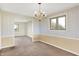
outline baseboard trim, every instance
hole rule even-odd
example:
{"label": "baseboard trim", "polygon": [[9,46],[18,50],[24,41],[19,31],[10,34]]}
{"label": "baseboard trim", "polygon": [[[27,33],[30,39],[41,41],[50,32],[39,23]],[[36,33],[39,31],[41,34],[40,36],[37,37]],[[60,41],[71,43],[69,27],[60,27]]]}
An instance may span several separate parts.
{"label": "baseboard trim", "polygon": [[54,46],[60,49],[67,51],[71,53],[79,56],[79,54],[76,53],[67,49],[65,49],[59,46],[52,44],[49,43],[41,40],[38,41],[48,44],[52,46]]}
{"label": "baseboard trim", "polygon": [[13,45],[9,46],[1,47],[1,50],[6,48],[15,47],[17,45]]}

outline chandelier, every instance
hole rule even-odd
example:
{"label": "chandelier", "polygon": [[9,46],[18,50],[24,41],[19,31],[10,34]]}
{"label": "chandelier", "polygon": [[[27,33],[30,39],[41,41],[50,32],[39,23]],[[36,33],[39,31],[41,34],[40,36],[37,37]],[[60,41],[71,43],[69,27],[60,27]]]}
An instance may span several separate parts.
{"label": "chandelier", "polygon": [[45,18],[46,15],[45,14],[42,10],[41,5],[41,3],[38,3],[39,7],[38,11],[36,13],[35,11],[34,18],[39,20],[40,21]]}

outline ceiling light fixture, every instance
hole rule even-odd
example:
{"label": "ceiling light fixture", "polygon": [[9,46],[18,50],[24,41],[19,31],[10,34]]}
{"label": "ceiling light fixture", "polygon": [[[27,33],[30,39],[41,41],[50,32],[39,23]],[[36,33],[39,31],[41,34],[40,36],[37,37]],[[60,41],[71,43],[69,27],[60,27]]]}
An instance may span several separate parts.
{"label": "ceiling light fixture", "polygon": [[39,7],[38,11],[36,13],[35,11],[34,18],[39,20],[40,21],[45,18],[46,15],[45,14],[42,10],[41,5],[41,3],[38,3]]}

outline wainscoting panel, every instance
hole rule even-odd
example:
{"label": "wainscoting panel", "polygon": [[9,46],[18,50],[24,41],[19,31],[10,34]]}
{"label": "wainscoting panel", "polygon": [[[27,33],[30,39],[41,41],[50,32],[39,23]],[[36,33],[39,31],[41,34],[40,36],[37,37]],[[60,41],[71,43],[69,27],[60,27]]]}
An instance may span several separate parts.
{"label": "wainscoting panel", "polygon": [[79,43],[79,40],[75,39],[70,39],[58,37],[49,36],[41,35],[37,35],[33,37],[35,38],[32,40],[36,41],[40,41],[48,44],[59,48],[65,50],[74,54],[79,55],[79,45],[78,47]]}
{"label": "wainscoting panel", "polygon": [[2,37],[1,42],[2,46],[1,44],[1,48],[4,48],[11,47],[15,46],[15,42],[14,39],[15,41],[14,37]]}

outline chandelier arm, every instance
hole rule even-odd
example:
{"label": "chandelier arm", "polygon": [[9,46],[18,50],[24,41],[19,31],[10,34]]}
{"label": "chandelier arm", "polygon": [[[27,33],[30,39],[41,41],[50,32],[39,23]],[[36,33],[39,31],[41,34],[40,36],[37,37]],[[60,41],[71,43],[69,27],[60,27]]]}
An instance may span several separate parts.
{"label": "chandelier arm", "polygon": [[45,14],[43,13],[41,9],[43,9],[41,7],[41,3],[38,3],[39,7],[38,11],[35,15],[35,18],[39,20],[41,20],[45,18]]}

